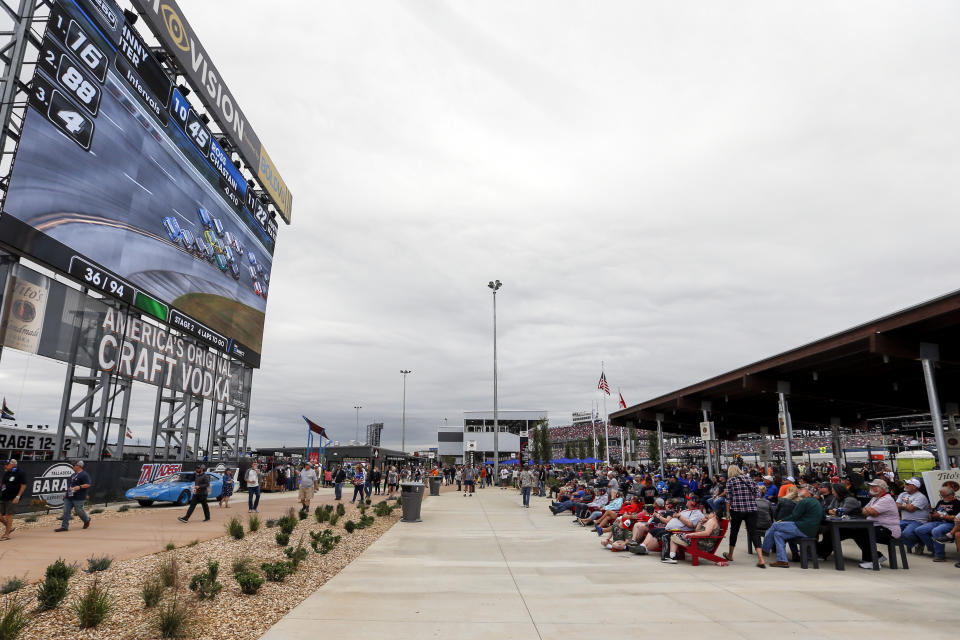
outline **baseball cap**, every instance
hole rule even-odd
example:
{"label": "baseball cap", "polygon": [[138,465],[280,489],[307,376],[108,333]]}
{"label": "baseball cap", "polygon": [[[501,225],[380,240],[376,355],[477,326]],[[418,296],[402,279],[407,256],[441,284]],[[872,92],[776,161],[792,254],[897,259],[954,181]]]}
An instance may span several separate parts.
{"label": "baseball cap", "polygon": [[773,482],[774,480],[773,476],[768,475],[764,475],[763,478],[763,479],[768,481]]}
{"label": "baseball cap", "polygon": [[77,460],[74,462],[74,466],[80,466],[82,469],[84,466],[84,461],[82,460]]}
{"label": "baseball cap", "polygon": [[886,481],[878,478],[866,484],[870,486],[874,486],[886,491],[888,488]]}
{"label": "baseball cap", "polygon": [[911,478],[907,480],[905,484],[909,484],[919,488],[921,487],[921,483],[919,479],[915,478]]}
{"label": "baseball cap", "polygon": [[787,481],[794,482],[796,481],[794,477],[792,476],[787,476],[786,479]]}

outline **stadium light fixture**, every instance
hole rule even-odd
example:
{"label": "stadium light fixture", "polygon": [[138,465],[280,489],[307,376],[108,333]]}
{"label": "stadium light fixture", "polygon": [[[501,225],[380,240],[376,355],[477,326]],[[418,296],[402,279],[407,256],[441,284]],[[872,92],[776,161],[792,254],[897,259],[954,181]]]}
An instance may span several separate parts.
{"label": "stadium light fixture", "polygon": [[411,374],[411,370],[402,370],[400,371],[403,376],[402,417],[402,452],[405,453],[405,398],[406,382],[407,374]]}
{"label": "stadium light fixture", "polygon": [[499,454],[498,437],[499,433],[498,414],[497,354],[497,331],[496,308],[496,294],[503,284],[498,280],[488,282],[488,288],[492,289],[493,299],[493,347],[494,359],[493,380],[494,384],[493,405],[494,427],[494,479],[499,478]]}

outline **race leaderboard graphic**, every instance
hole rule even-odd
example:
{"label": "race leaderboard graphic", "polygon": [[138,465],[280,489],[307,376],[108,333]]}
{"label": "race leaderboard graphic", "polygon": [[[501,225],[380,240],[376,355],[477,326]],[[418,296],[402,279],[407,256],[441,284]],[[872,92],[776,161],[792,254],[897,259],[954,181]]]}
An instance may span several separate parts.
{"label": "race leaderboard graphic", "polygon": [[89,288],[119,300],[258,367],[277,225],[267,206],[274,204],[289,221],[290,195],[263,149],[253,169],[265,191],[256,191],[233,159],[234,152],[246,160],[241,143],[251,144],[252,130],[233,132],[222,126],[223,115],[206,106],[226,135],[213,134],[208,116],[199,112],[189,101],[190,90],[172,82],[156,54],[113,0],[55,0],[52,4],[31,88],[29,105],[0,222],[0,239],[11,248],[72,276]]}

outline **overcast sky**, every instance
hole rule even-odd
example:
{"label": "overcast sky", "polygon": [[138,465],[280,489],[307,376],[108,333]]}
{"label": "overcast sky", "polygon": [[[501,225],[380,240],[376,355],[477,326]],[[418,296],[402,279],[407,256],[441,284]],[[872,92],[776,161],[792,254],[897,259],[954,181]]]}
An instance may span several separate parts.
{"label": "overcast sky", "polygon": [[[488,280],[503,280],[498,299],[501,409],[546,409],[556,425],[592,405],[603,360],[611,387],[632,404],[957,288],[960,120],[960,6],[955,2],[693,2],[529,0],[366,2],[181,0],[181,6],[294,194],[293,225],[281,227],[271,282],[262,367],[255,375],[250,440],[253,445],[301,444],[304,413],[327,427],[334,440],[354,437],[357,404],[361,423],[384,421],[384,445],[400,443],[402,370],[407,368],[407,444],[435,447],[437,424],[460,421],[463,411],[492,408],[492,307]],[[63,368],[6,349],[0,369],[0,391],[27,413],[55,422]],[[132,427],[139,436],[149,434],[150,391],[145,391]]]}

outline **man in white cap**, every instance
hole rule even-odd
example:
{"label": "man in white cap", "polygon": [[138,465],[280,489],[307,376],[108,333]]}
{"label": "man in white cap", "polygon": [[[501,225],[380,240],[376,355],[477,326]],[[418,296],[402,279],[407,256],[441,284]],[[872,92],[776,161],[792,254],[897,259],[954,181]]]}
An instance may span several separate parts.
{"label": "man in white cap", "polygon": [[773,475],[766,475],[762,477],[764,489],[764,497],[768,500],[775,499],[778,495],[779,487],[775,484]]}
{"label": "man in white cap", "polygon": [[905,482],[905,490],[897,498],[896,503],[900,512],[901,520],[900,524],[902,532],[901,539],[908,548],[919,545],[921,553],[923,548],[913,531],[918,527],[929,521],[930,509],[930,504],[924,493],[920,491],[921,483],[918,478],[911,478]]}
{"label": "man in white cap", "polygon": [[311,501],[318,483],[318,479],[311,462],[306,461],[299,475],[299,485],[298,498],[304,510],[309,511]]}
{"label": "man in white cap", "polygon": [[782,485],[779,488],[777,495],[778,499],[785,496],[790,486],[794,486],[796,481],[793,476],[788,476],[783,479]]}

